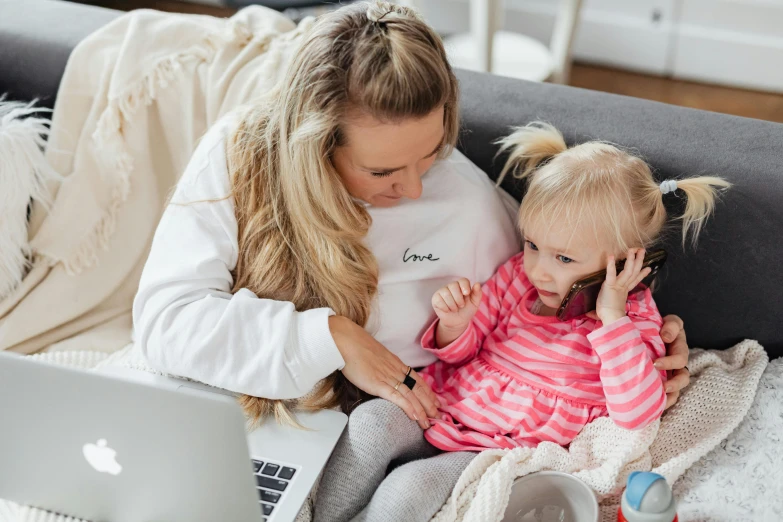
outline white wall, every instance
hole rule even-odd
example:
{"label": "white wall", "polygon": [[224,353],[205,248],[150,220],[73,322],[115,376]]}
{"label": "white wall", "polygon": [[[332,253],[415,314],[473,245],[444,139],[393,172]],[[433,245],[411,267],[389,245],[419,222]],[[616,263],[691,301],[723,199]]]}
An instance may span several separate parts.
{"label": "white wall", "polygon": [[676,48],[671,70],[676,77],[721,83],[775,91],[783,91],[783,0],[684,0],[678,26]]}
{"label": "white wall", "polygon": [[[584,61],[681,78],[783,92],[783,0],[585,0],[574,46],[574,57]],[[503,20],[505,29],[522,32],[547,43],[552,27],[558,0],[507,0]],[[466,31],[468,27],[468,0],[417,0],[417,4],[427,19],[440,31],[448,33]]]}

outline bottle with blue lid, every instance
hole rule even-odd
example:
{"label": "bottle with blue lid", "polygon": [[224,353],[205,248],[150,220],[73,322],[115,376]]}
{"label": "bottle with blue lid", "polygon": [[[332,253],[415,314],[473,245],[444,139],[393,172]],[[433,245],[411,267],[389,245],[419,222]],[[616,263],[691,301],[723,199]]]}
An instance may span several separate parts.
{"label": "bottle with blue lid", "polygon": [[632,473],[628,478],[626,489],[622,496],[620,509],[618,511],[618,522],[677,522],[676,503],[671,489],[663,476],[650,472],[637,472]]}

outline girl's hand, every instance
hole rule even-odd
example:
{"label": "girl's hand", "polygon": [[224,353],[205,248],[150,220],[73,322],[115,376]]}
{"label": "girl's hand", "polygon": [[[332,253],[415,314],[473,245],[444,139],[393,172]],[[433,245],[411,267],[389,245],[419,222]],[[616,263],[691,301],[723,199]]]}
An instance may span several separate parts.
{"label": "girl's hand", "polygon": [[604,325],[609,324],[626,316],[626,304],[629,292],[635,288],[651,271],[650,267],[642,269],[645,253],[645,249],[629,249],[624,267],[620,274],[616,274],[615,260],[614,256],[610,256],[607,263],[607,275],[597,299],[596,308],[596,314]]}
{"label": "girl's hand", "polygon": [[341,372],[353,384],[369,394],[389,400],[401,408],[413,420],[417,421],[423,430],[429,428],[428,418],[440,418],[437,409],[440,405],[434,393],[426,382],[413,369],[409,375],[417,381],[412,391],[403,383],[409,367],[362,328],[346,317],[333,316],[329,318],[329,327],[336,345],[346,363]]}
{"label": "girl's hand", "polygon": [[470,281],[466,278],[462,278],[436,291],[432,298],[432,306],[439,319],[435,334],[435,339],[438,346],[442,347],[449,344],[465,332],[477,311],[481,301],[482,294],[481,285],[477,283],[471,288]]}

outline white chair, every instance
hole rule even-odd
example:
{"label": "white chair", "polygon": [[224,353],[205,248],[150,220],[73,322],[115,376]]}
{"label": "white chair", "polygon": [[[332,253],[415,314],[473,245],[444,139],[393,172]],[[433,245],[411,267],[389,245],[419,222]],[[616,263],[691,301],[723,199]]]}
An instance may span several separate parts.
{"label": "white chair", "polygon": [[548,81],[564,84],[568,82],[571,63],[571,49],[581,7],[582,0],[559,0],[558,11],[549,47],[530,37],[516,33],[497,30],[501,0],[470,0],[470,33],[447,37],[444,41],[452,66],[534,81]]}

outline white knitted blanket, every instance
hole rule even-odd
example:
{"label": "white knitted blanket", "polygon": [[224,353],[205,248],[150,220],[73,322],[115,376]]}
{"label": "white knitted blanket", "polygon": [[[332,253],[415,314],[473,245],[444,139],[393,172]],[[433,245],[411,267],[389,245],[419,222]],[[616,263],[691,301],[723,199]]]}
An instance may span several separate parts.
{"label": "white knitted blanket", "polygon": [[[672,484],[690,467],[728,437],[742,421],[754,400],[761,376],[768,363],[768,356],[756,341],[745,341],[730,349],[723,351],[692,350],[689,365],[693,378],[675,406],[667,412],[661,422],[636,432],[619,429],[607,418],[597,419],[582,431],[567,449],[546,442],[533,449],[526,448],[509,451],[488,450],[481,454],[463,474],[448,502],[433,521],[500,521],[503,515],[513,479],[538,470],[549,469],[572,473],[588,483],[601,499],[602,522],[615,522],[619,496],[627,477],[633,470],[651,470],[661,474]],[[0,522],[79,522],[72,518],[0,500]],[[93,368],[106,361],[109,354],[95,351],[73,351],[38,354],[30,357],[81,368]],[[692,475],[707,478],[719,470],[711,468],[713,460],[705,459],[695,466],[705,468]],[[296,522],[306,522],[311,519],[310,503],[303,507]],[[699,510],[692,506],[693,517],[682,517],[681,522],[703,520],[698,515]],[[687,496],[689,489],[679,485],[675,490],[680,498]],[[688,485],[695,491],[701,482],[691,478]],[[783,376],[770,375],[774,382],[780,381]],[[756,501],[763,504],[764,499],[759,496]],[[763,405],[756,405],[756,410],[762,410]]]}

